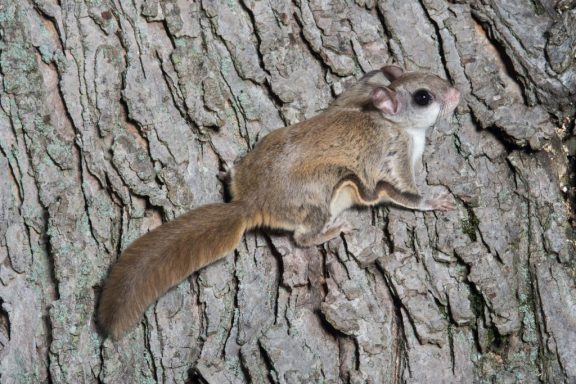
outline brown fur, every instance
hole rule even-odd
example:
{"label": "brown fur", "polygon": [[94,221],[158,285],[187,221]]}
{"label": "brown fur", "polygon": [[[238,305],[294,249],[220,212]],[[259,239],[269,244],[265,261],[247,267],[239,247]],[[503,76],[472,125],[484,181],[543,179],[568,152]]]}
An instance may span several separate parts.
{"label": "brown fur", "polygon": [[243,202],[235,202],[230,204],[211,204],[195,209],[171,222],[164,224],[133,242],[123,253],[119,260],[112,268],[100,299],[99,314],[99,324],[106,333],[116,338],[135,325],[147,307],[169,289],[184,279],[193,272],[234,250],[245,231],[258,225],[258,216],[249,211]]}
{"label": "brown fur", "polygon": [[[261,226],[293,231],[296,243],[302,246],[318,244],[338,235],[347,225],[337,217],[340,212],[354,205],[367,206],[390,202],[412,209],[450,209],[445,199],[424,200],[416,191],[412,158],[413,140],[407,130],[419,115],[433,112],[413,106],[411,93],[424,87],[434,93],[436,106],[432,122],[452,112],[458,97],[446,81],[427,73],[403,73],[402,69],[394,66],[371,72],[339,97],[328,110],[309,120],[270,132],[247,156],[240,160],[231,173],[230,190],[234,200],[229,204],[214,204],[195,209],[185,215],[150,232],[130,245],[113,267],[103,290],[99,311],[99,323],[106,333],[118,337],[134,325],[147,307],[167,290],[197,270],[221,257],[235,248],[246,230]],[[395,95],[402,108],[400,113],[388,115],[372,103],[372,92],[379,87],[387,87],[386,95]]]}

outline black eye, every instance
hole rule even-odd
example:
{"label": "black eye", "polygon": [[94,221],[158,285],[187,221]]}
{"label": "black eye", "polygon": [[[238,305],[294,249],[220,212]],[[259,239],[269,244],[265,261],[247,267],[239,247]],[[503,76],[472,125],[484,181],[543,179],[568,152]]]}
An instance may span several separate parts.
{"label": "black eye", "polygon": [[426,106],[430,104],[433,100],[433,96],[429,91],[424,89],[421,89],[416,91],[413,95],[413,99],[416,104],[420,106]]}

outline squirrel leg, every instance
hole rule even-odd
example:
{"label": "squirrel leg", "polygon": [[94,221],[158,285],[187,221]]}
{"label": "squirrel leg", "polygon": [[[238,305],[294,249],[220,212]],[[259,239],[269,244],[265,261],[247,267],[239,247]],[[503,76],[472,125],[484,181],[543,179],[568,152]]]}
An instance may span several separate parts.
{"label": "squirrel leg", "polygon": [[377,184],[378,195],[381,202],[391,202],[396,205],[410,209],[425,211],[435,210],[446,211],[456,209],[453,201],[448,194],[442,194],[436,198],[428,199],[423,198],[421,195],[414,193],[401,191],[387,182],[382,181]]}
{"label": "squirrel leg", "polygon": [[311,230],[311,228],[300,228],[295,231],[294,235],[294,239],[297,244],[302,247],[309,247],[319,245],[339,236],[342,233],[348,233],[354,228],[344,219],[339,217],[334,220],[331,220],[320,229]]}

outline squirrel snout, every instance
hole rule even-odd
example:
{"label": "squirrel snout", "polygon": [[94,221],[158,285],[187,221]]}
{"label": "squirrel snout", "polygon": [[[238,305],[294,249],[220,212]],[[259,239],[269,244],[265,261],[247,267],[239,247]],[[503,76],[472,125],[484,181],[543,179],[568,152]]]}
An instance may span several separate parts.
{"label": "squirrel snout", "polygon": [[457,105],[459,103],[461,94],[459,90],[455,88],[450,88],[447,93],[447,100],[451,103],[453,103]]}
{"label": "squirrel snout", "polygon": [[455,88],[451,87],[446,93],[445,97],[445,101],[447,105],[448,105],[450,110],[454,110],[456,108],[460,101],[461,94],[459,90]]}

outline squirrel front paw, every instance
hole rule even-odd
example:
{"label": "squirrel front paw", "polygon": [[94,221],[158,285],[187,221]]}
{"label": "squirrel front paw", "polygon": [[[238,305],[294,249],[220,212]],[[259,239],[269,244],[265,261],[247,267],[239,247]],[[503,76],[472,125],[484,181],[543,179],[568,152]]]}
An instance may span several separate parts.
{"label": "squirrel front paw", "polygon": [[446,193],[444,193],[439,196],[435,198],[431,199],[425,199],[423,206],[423,210],[430,210],[449,211],[455,209],[455,205],[452,198]]}

